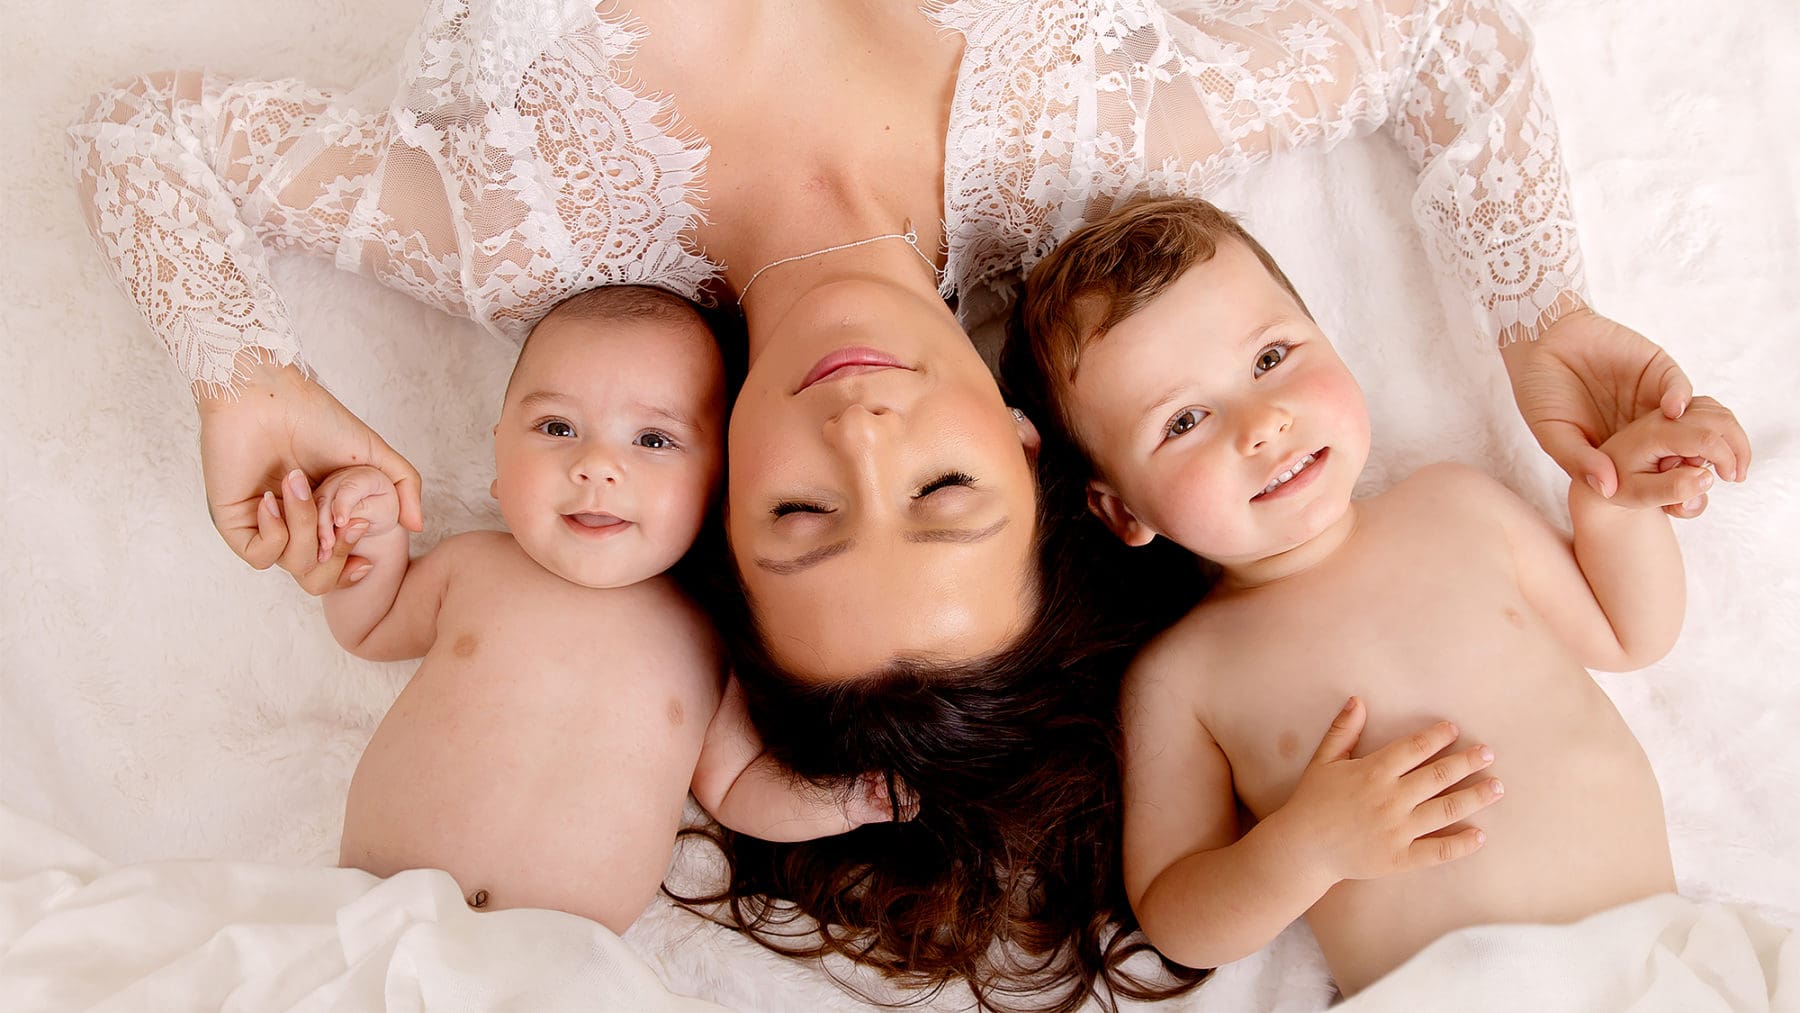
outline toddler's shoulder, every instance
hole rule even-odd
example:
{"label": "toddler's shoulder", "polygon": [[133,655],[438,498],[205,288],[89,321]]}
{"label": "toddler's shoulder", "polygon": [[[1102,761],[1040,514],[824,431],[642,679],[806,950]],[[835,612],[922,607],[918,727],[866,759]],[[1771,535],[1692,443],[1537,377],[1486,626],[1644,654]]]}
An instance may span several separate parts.
{"label": "toddler's shoulder", "polygon": [[1201,603],[1138,650],[1127,671],[1125,681],[1127,691],[1158,685],[1193,685],[1194,673],[1207,671],[1221,643],[1214,612]]}
{"label": "toddler's shoulder", "polygon": [[1466,516],[1496,519],[1494,511],[1509,508],[1517,499],[1516,495],[1495,477],[1475,467],[1457,461],[1443,461],[1421,468],[1389,491],[1390,497],[1395,494],[1429,507],[1440,517]]}

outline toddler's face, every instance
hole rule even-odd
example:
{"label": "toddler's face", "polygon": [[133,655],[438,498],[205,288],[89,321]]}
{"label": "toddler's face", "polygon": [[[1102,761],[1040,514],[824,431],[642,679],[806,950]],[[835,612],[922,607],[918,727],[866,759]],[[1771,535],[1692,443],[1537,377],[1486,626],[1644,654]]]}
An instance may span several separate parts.
{"label": "toddler's face", "polygon": [[495,433],[496,476],[492,488],[506,522],[523,549],[542,566],[572,582],[591,587],[622,587],[661,573],[678,561],[696,539],[722,475],[725,395],[722,364],[713,338],[700,326],[650,320],[606,321],[551,318],[537,326],[515,370]]}
{"label": "toddler's face", "polygon": [[1369,449],[1369,423],[1359,387],[1318,327],[1246,246],[1227,241],[1212,259],[1190,269],[1147,305],[1084,349],[1068,400],[1070,423],[1094,459],[1098,474],[1089,487],[1089,506],[1122,540],[1141,545],[1160,533],[1200,556],[1228,566],[1273,556],[1308,541],[1343,515]]}

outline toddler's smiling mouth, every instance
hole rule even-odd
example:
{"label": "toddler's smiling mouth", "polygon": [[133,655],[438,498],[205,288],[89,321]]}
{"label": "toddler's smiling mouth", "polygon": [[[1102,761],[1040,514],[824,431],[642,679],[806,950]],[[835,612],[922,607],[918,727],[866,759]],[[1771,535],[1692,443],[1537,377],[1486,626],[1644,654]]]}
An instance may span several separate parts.
{"label": "toddler's smiling mouth", "polygon": [[1309,484],[1314,474],[1318,470],[1315,466],[1323,462],[1329,452],[1329,448],[1321,448],[1314,452],[1306,454],[1289,465],[1271,479],[1261,492],[1251,498],[1251,502],[1257,502]]}

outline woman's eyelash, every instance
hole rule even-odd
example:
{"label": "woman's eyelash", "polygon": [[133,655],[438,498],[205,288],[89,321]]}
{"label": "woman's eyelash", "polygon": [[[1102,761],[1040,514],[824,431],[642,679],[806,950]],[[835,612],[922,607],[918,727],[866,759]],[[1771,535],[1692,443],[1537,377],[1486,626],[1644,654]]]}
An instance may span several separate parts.
{"label": "woman's eyelash", "polygon": [[819,504],[802,501],[786,500],[777,503],[770,511],[772,515],[778,518],[796,513],[827,514],[835,512]]}
{"label": "woman's eyelash", "polygon": [[973,486],[975,482],[974,478],[959,471],[951,471],[943,474],[929,482],[920,489],[914,498],[923,498],[941,489],[953,486]]}

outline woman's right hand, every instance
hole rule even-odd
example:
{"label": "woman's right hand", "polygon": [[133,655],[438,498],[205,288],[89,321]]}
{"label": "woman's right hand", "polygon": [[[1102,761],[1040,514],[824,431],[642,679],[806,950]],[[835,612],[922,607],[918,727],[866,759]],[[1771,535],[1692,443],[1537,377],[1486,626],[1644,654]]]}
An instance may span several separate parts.
{"label": "woman's right hand", "polygon": [[209,510],[215,526],[231,550],[259,571],[279,563],[309,594],[320,595],[337,585],[351,557],[343,550],[318,560],[317,511],[306,476],[323,477],[342,468],[358,465],[375,466],[393,481],[399,500],[401,525],[415,532],[423,529],[419,473],[369,427],[296,367],[262,363],[248,350],[241,354],[240,374],[249,377],[234,398],[202,398],[199,402],[202,465]]}

